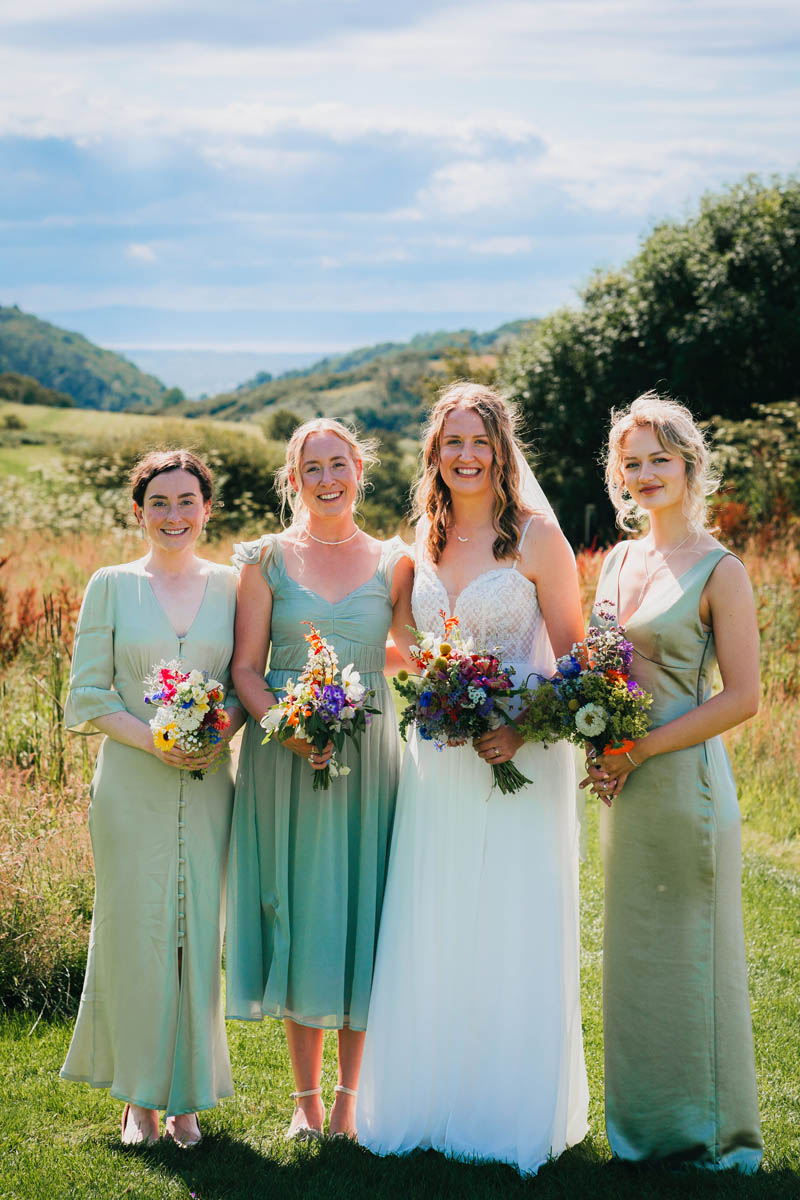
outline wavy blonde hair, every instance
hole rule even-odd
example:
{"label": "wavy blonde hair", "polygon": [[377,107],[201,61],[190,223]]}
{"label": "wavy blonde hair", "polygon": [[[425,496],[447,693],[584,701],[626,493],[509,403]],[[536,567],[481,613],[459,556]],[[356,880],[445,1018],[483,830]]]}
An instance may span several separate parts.
{"label": "wavy blonde hair", "polygon": [[516,432],[518,421],[517,414],[497,392],[486,386],[467,381],[460,381],[445,387],[431,411],[423,433],[422,472],[413,489],[413,515],[418,522],[424,519],[428,521],[427,548],[433,563],[438,562],[445,547],[452,513],[452,500],[450,490],[442,479],[439,469],[440,441],[444,424],[450,414],[459,409],[473,411],[481,418],[493,452],[491,482],[494,498],[492,521],[497,535],[493,544],[494,558],[517,557],[524,509],[520,494],[520,481],[515,450],[521,448]]}
{"label": "wavy blonde hair", "polygon": [[638,532],[646,515],[638,506],[624,487],[623,474],[624,441],[633,428],[651,428],[664,450],[683,459],[686,467],[686,492],[683,504],[683,511],[691,528],[698,534],[705,529],[707,521],[707,498],[717,490],[721,481],[712,468],[709,449],[705,436],[686,407],[674,400],[651,390],[639,396],[626,410],[612,410],[605,464],[605,478],[608,494],[615,509],[617,526],[629,532]]}
{"label": "wavy blonde hair", "polygon": [[275,474],[275,488],[281,502],[281,521],[285,526],[287,510],[291,513],[290,525],[306,525],[307,512],[299,490],[291,480],[300,481],[303,450],[308,437],[314,433],[331,433],[338,437],[347,445],[350,456],[354,462],[362,462],[362,473],[358,483],[356,508],[364,498],[367,468],[378,462],[375,439],[362,439],[354,429],[335,419],[322,417],[308,420],[295,429],[287,444],[285,461]]}

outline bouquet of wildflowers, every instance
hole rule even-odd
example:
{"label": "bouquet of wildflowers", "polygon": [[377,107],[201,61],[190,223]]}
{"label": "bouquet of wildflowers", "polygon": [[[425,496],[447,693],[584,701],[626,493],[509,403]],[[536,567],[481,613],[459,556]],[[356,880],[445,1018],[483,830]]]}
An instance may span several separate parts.
{"label": "bouquet of wildflowers", "polygon": [[[223,688],[219,682],[209,677],[208,672],[194,669],[186,671],[177,659],[155,666],[145,681],[146,691],[143,700],[157,708],[155,717],[149,721],[155,747],[167,751],[175,747],[189,753],[198,751],[222,741],[222,733],[230,724],[230,718],[223,706]],[[191,770],[191,778],[202,779],[205,773],[203,769]]]}
{"label": "bouquet of wildflowers", "polygon": [[[400,717],[400,731],[404,736],[410,722],[415,724],[421,738],[432,741],[440,751],[446,746],[464,744],[506,722],[513,723],[498,702],[517,695],[523,690],[514,688],[511,678],[513,668],[505,669],[496,654],[485,651],[475,651],[472,640],[463,638],[458,629],[458,620],[443,613],[446,641],[440,642],[434,634],[413,630],[417,644],[410,650],[419,665],[419,675],[400,670],[392,683],[407,703]],[[504,794],[513,793],[530,781],[510,761],[492,766],[493,781]]]}
{"label": "bouquet of wildflowers", "polygon": [[[311,630],[304,638],[310,643],[306,665],[296,682],[290,679],[286,683],[283,699],[268,710],[260,721],[265,733],[262,745],[276,735],[281,743],[294,736],[309,741],[319,753],[330,741],[340,753],[346,736],[356,740],[365,729],[370,715],[381,711],[366,704],[375,691],[367,692],[352,663],[339,672],[337,656],[332,646],[324,640],[311,622],[304,622]],[[351,768],[339,763],[332,756],[327,767],[314,771],[313,790],[324,790],[330,786],[331,777],[346,776]]]}
{"label": "bouquet of wildflowers", "polygon": [[543,681],[527,696],[527,709],[519,725],[527,739],[549,743],[565,739],[582,746],[588,741],[598,753],[623,754],[633,748],[633,740],[645,735],[650,727],[647,712],[653,698],[629,675],[634,647],[625,638],[623,628],[614,625],[604,628],[590,627],[584,640],[573,645],[571,652],[557,660],[555,678]]}

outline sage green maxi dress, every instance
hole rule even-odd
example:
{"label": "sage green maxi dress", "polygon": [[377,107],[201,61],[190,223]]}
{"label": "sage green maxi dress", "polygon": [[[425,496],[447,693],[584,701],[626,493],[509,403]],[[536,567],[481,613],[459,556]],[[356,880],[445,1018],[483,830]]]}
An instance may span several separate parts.
{"label": "sage green maxi dress", "polygon": [[[627,1160],[674,1158],[712,1169],[757,1170],[762,1154],[741,907],[741,830],[735,783],[721,737],[651,759],[629,775],[621,795],[600,812],[605,883],[604,977],[605,1097],[608,1138],[613,1154]],[[646,596],[624,627],[635,650],[630,674],[654,696],[651,723],[656,728],[690,711],[710,697],[716,660],[713,636],[699,621],[699,601],[705,584],[727,551],[715,548],[668,586]],[[629,543],[619,543],[607,556],[598,585],[597,600],[619,612],[619,576]],[[594,614],[592,624],[606,624]]]}
{"label": "sage green maxi dress", "polygon": [[259,540],[237,546],[234,561],[239,565],[259,563],[273,595],[270,665],[266,683],[278,696],[289,677],[297,679],[307,660],[306,621],[311,621],[338,654],[340,669],[353,662],[367,688],[377,691],[371,703],[383,714],[373,717],[357,748],[349,738],[338,758],[352,769],[349,775],[332,779],[329,790],[313,791],[313,771],[307,762],[274,740],[262,746],[263,729],[250,717],[245,730],[237,775],[228,882],[226,953],[227,1016],[260,1021],[265,1014],[317,1028],[365,1030],[402,750],[393,703],[384,675],[386,637],[392,620],[391,586],[394,567],[410,550],[398,537],[384,543],[374,576],[334,605],[287,575],[277,536],[267,534]]}
{"label": "sage green maxi dress", "polygon": [[[143,751],[103,737],[91,786],[90,828],[95,864],[96,890],[86,975],[78,1016],[62,1077],[109,1089],[115,1098],[177,1114],[206,1109],[233,1091],[221,999],[220,960],[233,785],[230,763],[196,781]],[[91,720],[126,710],[146,722],[154,713],[144,702],[144,680],[155,664],[178,657],[188,668],[205,669],[225,687],[227,707],[237,702],[229,687],[237,577],[232,568],[211,563],[203,601],[185,638],[177,637],[139,562],[99,569],[87,587],[77,626],[65,720],[70,731],[92,734]],[[182,949],[180,982],[177,950]]]}

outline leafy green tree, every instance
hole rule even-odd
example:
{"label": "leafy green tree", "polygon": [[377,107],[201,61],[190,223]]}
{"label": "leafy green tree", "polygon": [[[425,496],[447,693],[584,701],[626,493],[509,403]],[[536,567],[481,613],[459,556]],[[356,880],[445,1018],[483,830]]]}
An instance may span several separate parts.
{"label": "leafy green tree", "polygon": [[264,434],[268,439],[280,442],[288,441],[295,429],[302,423],[302,419],[293,411],[286,409],[280,408],[270,412],[265,418],[263,424]]}
{"label": "leafy green tree", "polygon": [[198,421],[187,438],[185,424],[160,422],[149,437],[143,433],[95,439],[64,455],[72,474],[101,500],[110,503],[110,496],[115,495],[117,511],[128,513],[127,482],[132,465],[150,449],[187,448],[200,454],[211,468],[215,477],[215,500],[209,534],[259,527],[275,528],[280,503],[273,487],[274,473],[283,461],[283,447],[259,437],[246,437],[233,425],[230,430]]}
{"label": "leafy green tree", "polygon": [[787,511],[796,514],[800,513],[800,400],[783,403],[756,406],[755,415],[740,421],[719,421],[715,423],[714,457],[724,479],[724,492],[721,502],[723,508],[728,500],[746,507],[748,531],[753,531],[760,525],[782,517]]}
{"label": "leafy green tree", "polygon": [[609,535],[614,525],[597,460],[606,433],[611,407],[623,406],[644,391],[656,386],[685,401],[698,418],[740,420],[756,415],[755,405],[780,403],[796,396],[800,357],[800,181],[792,179],[764,184],[752,177],[720,194],[703,197],[698,214],[683,222],[664,222],[654,229],[635,257],[620,270],[594,275],[583,292],[581,308],[558,310],[508,350],[500,366],[500,381],[523,409],[530,438],[539,451],[538,471],[572,540],[583,540],[587,505],[595,505],[601,534]]}

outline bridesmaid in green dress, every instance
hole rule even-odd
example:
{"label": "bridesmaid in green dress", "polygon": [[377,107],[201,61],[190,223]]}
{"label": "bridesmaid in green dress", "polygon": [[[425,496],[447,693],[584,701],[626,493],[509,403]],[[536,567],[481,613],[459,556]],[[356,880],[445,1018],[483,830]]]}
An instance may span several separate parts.
{"label": "bridesmaid in green dress", "polygon": [[[744,565],[704,529],[705,498],[714,488],[706,445],[687,408],[650,392],[613,417],[605,475],[621,528],[634,529],[643,515],[649,524],[645,536],[618,544],[607,557],[598,586],[594,623],[619,620],[635,649],[631,673],[654,697],[651,731],[620,755],[600,755],[589,769],[593,788],[609,805],[600,815],[605,878],[604,996],[606,1123],[612,1153],[627,1161],[662,1159],[712,1169],[757,1170],[762,1155],[741,909],[741,836],[736,790],[721,734],[757,712],[759,693],[758,631],[752,593]],[[723,689],[712,696],[714,664],[719,666]]]}
{"label": "bridesmaid in green dress", "polygon": [[[340,422],[320,418],[303,424],[292,436],[278,483],[293,512],[293,522],[281,533],[238,546],[234,561],[241,567],[233,673],[236,689],[249,713],[238,770],[230,859],[226,948],[227,1016],[258,1021],[265,1015],[283,1019],[295,1078],[295,1111],[286,1137],[320,1135],[326,1117],[320,1086],[324,1029],[338,1030],[339,1074],[329,1132],[355,1136],[355,1104],[394,810],[401,747],[391,696],[383,675],[387,634],[392,626],[400,640],[411,620],[410,599],[413,570],[407,546],[398,538],[381,543],[356,527],[354,516],[367,449]],[[306,621],[311,621],[338,653],[340,669],[353,662],[367,688],[376,689],[375,707],[380,708],[357,747],[348,740],[338,758],[351,768],[351,774],[333,779],[328,791],[312,791],[312,772],[328,764],[332,747],[319,754],[303,739],[262,744],[263,732],[258,723],[290,677],[296,678],[307,660]]]}
{"label": "bridesmaid in green dress", "polygon": [[[177,450],[148,454],[133,471],[134,514],[151,547],[142,560],[97,570],[87,587],[77,627],[65,722],[74,733],[104,733],[91,788],[90,827],[96,874],[96,892],[86,976],[77,1021],[61,1077],[105,1088],[123,1102],[122,1139],[125,1144],[150,1143],[159,1137],[159,1109],[166,1109],[166,1134],[181,1147],[200,1141],[196,1110],[209,1108],[233,1091],[221,1003],[220,967],[224,893],[233,791],[231,767],[225,761],[228,740],[245,718],[228,686],[235,610],[236,572],[196,556],[194,547],[208,520],[212,499],[212,478],[205,464],[190,452]],[[153,712],[144,703],[145,679],[155,664],[178,658],[189,668],[205,669],[224,686],[230,723],[218,747],[193,754],[155,749],[148,721]],[[201,781],[191,779],[190,769],[212,768]]]}

